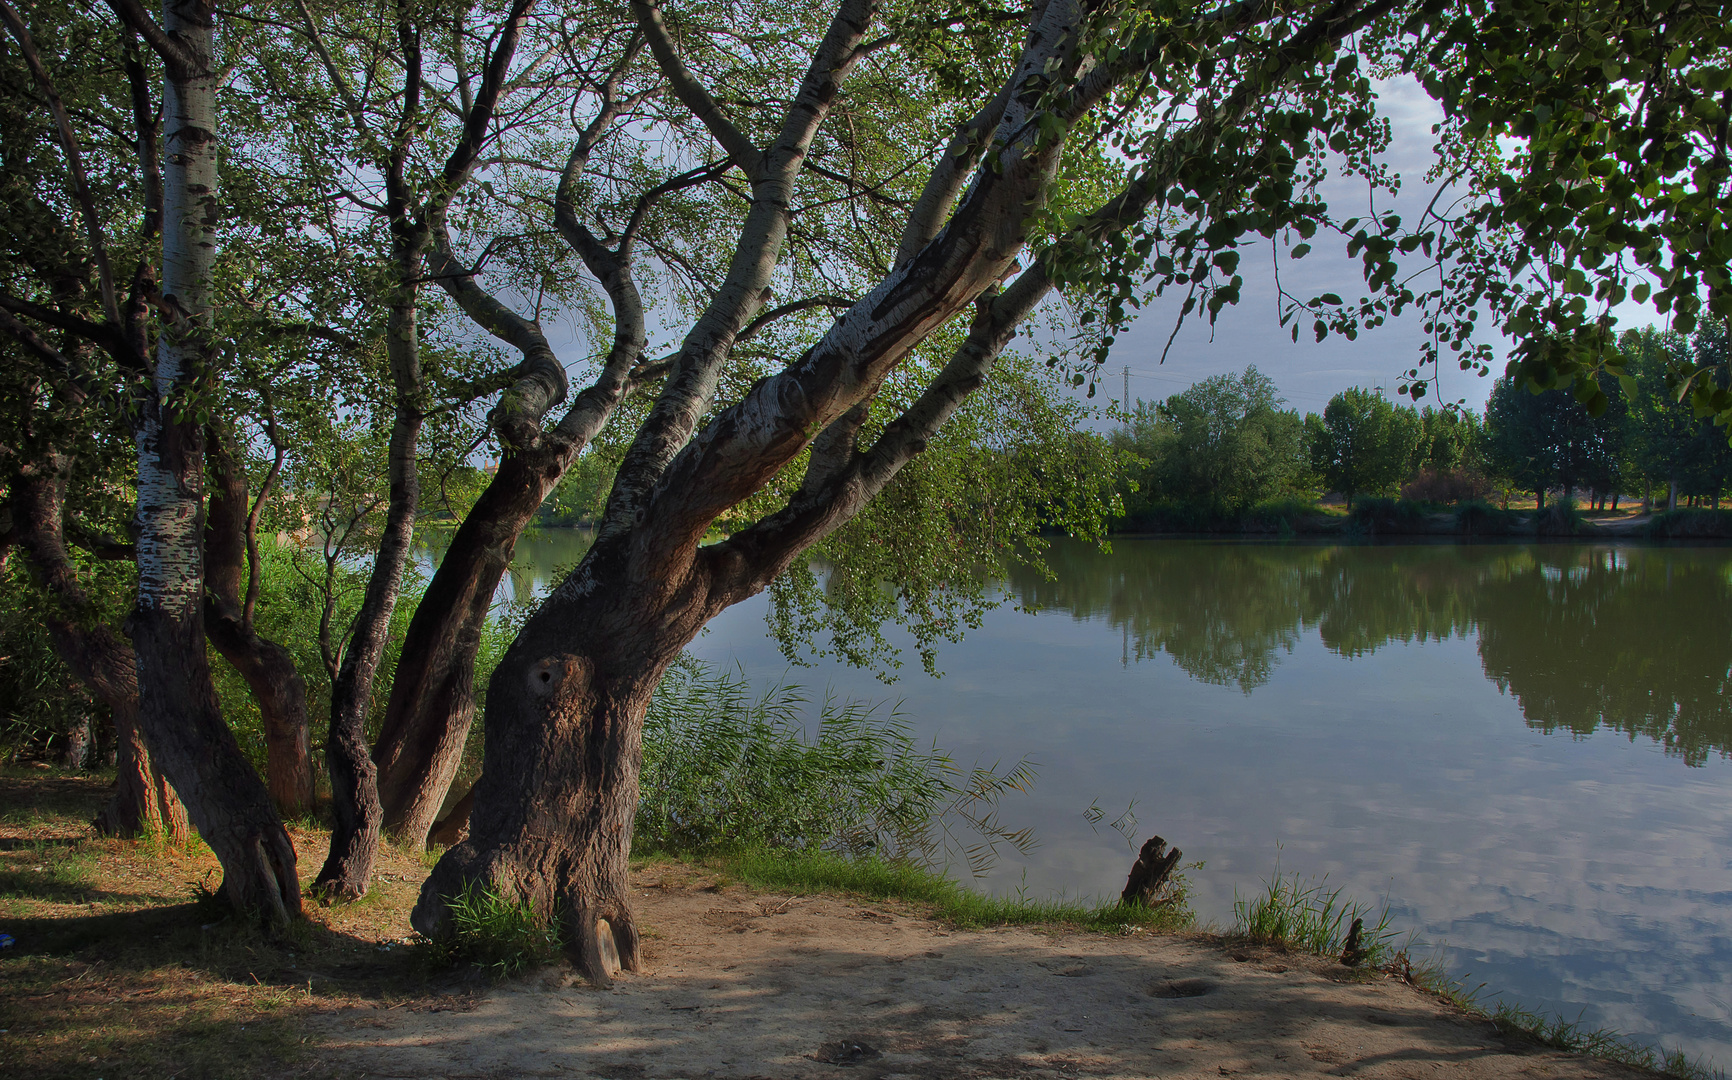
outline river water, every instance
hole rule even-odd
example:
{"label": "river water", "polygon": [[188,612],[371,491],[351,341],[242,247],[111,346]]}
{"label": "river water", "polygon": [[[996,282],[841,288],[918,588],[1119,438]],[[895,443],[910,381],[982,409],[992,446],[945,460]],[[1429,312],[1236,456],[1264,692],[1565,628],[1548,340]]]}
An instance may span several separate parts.
{"label": "river water", "polygon": [[[1254,891],[1280,866],[1391,907],[1394,925],[1436,945],[1450,973],[1522,1005],[1732,1065],[1732,697],[1732,549],[1560,543],[1355,545],[1116,539],[1111,553],[1063,540],[1051,550],[1052,580],[1028,572],[1002,584],[1007,603],[939,657],[942,678],[925,676],[912,656],[895,686],[832,662],[791,670],[764,631],[762,598],[725,612],[691,648],[703,660],[740,668],[753,682],[794,681],[814,691],[897,702],[917,730],[966,765],[1029,757],[1041,766],[1034,791],[1004,803],[1006,826],[1032,825],[1041,843],[1029,858],[1006,857],[978,888],[1071,896],[1117,894],[1140,839],[1157,832],[1207,865],[1192,874],[1199,915],[1228,925],[1234,896]],[[558,533],[525,538],[513,586],[524,591],[576,557],[582,542]],[[1136,822],[1107,827],[1128,805]]]}

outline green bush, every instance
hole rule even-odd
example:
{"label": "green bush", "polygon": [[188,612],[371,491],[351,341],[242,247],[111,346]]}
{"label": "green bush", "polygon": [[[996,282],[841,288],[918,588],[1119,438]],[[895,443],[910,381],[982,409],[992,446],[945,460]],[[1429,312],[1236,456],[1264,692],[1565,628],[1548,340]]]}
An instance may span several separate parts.
{"label": "green bush", "polygon": [[1485,501],[1470,501],[1457,506],[1454,516],[1456,531],[1467,536],[1503,536],[1513,534],[1522,519],[1522,515],[1493,505]]}
{"label": "green bush", "polygon": [[1690,509],[1680,509],[1654,515],[1647,524],[1647,534],[1656,539],[1721,539],[1732,538],[1732,510]]}
{"label": "green bush", "polygon": [[474,965],[490,971],[495,978],[506,978],[556,961],[562,948],[558,912],[536,912],[523,903],[506,899],[491,889],[472,884],[448,901],[452,934],[440,941],[420,941],[431,967]]}
{"label": "green bush", "polygon": [[[1007,831],[997,821],[996,800],[1008,790],[1025,790],[1033,782],[1033,767],[1025,760],[1002,772],[995,768],[962,770],[942,751],[917,747],[901,714],[857,701],[822,700],[810,733],[801,717],[808,700],[799,686],[777,685],[754,697],[743,678],[686,661],[670,669],[648,710],[643,731],[643,757],[634,851],[700,854],[755,849],[800,852],[826,851],[848,856],[931,862],[963,857],[978,871],[995,859],[1000,843],[1022,848],[1032,840],[1027,831]],[[955,842],[959,823],[973,835],[965,846]]]}

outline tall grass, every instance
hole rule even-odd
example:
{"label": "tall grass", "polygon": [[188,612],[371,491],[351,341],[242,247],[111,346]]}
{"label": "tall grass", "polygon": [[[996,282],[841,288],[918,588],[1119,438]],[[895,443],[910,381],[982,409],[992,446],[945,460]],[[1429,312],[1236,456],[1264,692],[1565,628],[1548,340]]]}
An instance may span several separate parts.
{"label": "tall grass", "polygon": [[781,683],[755,695],[743,677],[687,661],[669,670],[648,712],[643,731],[644,754],[634,848],[643,853],[712,854],[756,848],[930,864],[963,861],[977,874],[989,867],[1004,845],[1025,853],[1033,843],[1032,833],[1003,827],[996,813],[1000,797],[1031,786],[1035,767],[1025,759],[1008,768],[961,769],[945,752],[916,745],[907,720],[893,708],[824,696],[809,726],[803,716],[810,701],[800,687]]}
{"label": "tall grass", "polygon": [[1358,944],[1361,951],[1359,963],[1379,967],[1394,959],[1387,906],[1377,909],[1343,897],[1340,889],[1328,889],[1325,881],[1301,879],[1298,874],[1283,875],[1277,870],[1260,894],[1244,897],[1235,892],[1233,936],[1258,944],[1278,945],[1323,955],[1342,955],[1354,921],[1362,922]]}

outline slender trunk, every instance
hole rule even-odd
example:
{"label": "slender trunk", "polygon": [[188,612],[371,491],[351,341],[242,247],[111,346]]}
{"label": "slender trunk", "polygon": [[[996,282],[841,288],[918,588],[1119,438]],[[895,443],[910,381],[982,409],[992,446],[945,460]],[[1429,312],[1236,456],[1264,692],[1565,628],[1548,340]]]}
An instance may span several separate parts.
{"label": "slender trunk", "polygon": [[18,543],[38,584],[52,597],[56,604],[45,624],[60,659],[100,702],[108,707],[116,729],[116,793],[93,822],[103,835],[130,837],[159,831],[179,840],[187,834],[186,812],[152,760],[137,730],[138,678],[133,649],[102,620],[77,578],[63,539],[65,478],[71,461],[57,457],[14,476],[11,483],[13,517]]}
{"label": "slender trunk", "polygon": [[1669,478],[1668,485],[1667,511],[1672,512],[1677,509],[1678,495],[1678,484],[1676,478]]}
{"label": "slender trunk", "polygon": [[1546,492],[1544,487],[1536,488],[1536,511],[1543,511],[1545,508],[1545,496]]}
{"label": "slender trunk", "polygon": [[164,180],[162,306],[167,315],[148,392],[138,395],[135,428],[138,462],[139,598],[130,623],[139,676],[139,726],[152,753],[186,803],[191,819],[224,868],[224,891],[233,905],[279,923],[301,914],[295,850],[272,806],[264,784],[242,753],[221,714],[207,660],[203,613],[203,440],[189,401],[207,382],[213,354],[211,308],[218,199],[213,15],[208,9],[167,5],[162,28],[177,39],[185,54],[169,62],[163,106]]}
{"label": "slender trunk", "polygon": [[510,565],[517,539],[570,463],[570,450],[525,451],[507,456],[478,501],[456,531],[409,624],[373,760],[377,763],[385,829],[401,842],[418,846],[426,842],[461,760],[474,712],[474,664],[494,593]]}
{"label": "slender trunk", "polygon": [[332,689],[331,718],[326,754],[332,781],[333,828],[329,855],[313,887],[323,895],[341,899],[355,899],[366,892],[377,853],[383,816],[378,787],[378,771],[367,746],[366,721],[371,705],[374,679],[388,639],[390,623],[410,553],[419,495],[416,453],[422,418],[415,285],[422,272],[419,255],[412,247],[399,252],[404,284],[393,304],[388,323],[389,350],[397,404],[389,449],[389,499],[384,532],[360,609]]}
{"label": "slender trunk", "polygon": [[259,636],[244,602],[243,583],[256,553],[246,474],[233,441],[211,428],[209,462],[213,484],[205,530],[206,568],[206,623],[211,642],[245,680],[262,716],[267,755],[266,784],[278,812],[286,817],[304,816],[313,810],[314,783],[305,683],[290,652],[281,644]]}

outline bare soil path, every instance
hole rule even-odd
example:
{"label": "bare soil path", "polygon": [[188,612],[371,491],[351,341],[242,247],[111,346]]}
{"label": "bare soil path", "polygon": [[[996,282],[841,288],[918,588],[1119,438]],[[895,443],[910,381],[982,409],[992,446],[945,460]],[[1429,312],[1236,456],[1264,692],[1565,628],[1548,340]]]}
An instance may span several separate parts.
{"label": "bare soil path", "polygon": [[703,887],[681,870],[650,867],[640,874],[640,915],[650,929],[646,971],[600,991],[552,973],[500,987],[466,1011],[347,1009],[311,1019],[321,1038],[320,1064],[354,1077],[821,1078],[1182,1078],[1343,1076],[1367,1078],[1639,1077],[1653,1074],[1506,1041],[1494,1027],[1392,977],[1362,977],[1320,959],[1225,947],[1204,937],[953,930],[896,905]]}

